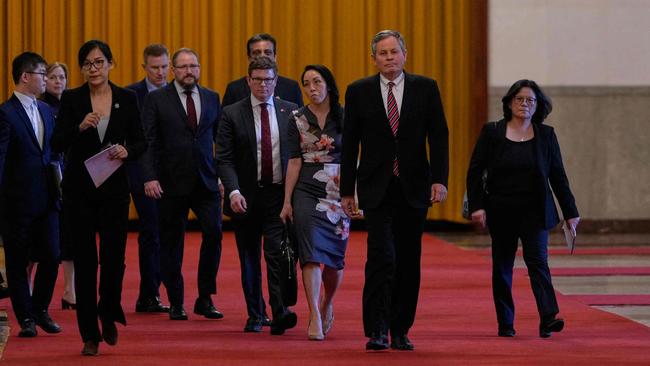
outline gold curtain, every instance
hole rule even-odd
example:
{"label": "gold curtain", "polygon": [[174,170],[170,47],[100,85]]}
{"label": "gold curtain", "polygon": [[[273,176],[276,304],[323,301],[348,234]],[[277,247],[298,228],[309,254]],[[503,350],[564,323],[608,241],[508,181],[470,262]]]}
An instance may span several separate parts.
{"label": "gold curtain", "polygon": [[486,0],[183,0],[0,0],[1,43],[0,52],[0,99],[5,100],[12,92],[11,61],[19,53],[29,50],[42,54],[49,62],[62,61],[70,65],[69,87],[75,87],[83,82],[76,59],[77,50],[84,41],[95,38],[104,40],[111,46],[116,64],[111,74],[111,80],[122,86],[143,78],[141,51],[149,43],[165,43],[171,51],[181,47],[192,47],[200,54],[202,67],[201,84],[219,91],[222,96],[228,82],[245,74],[247,65],[245,46],[247,40],[253,33],[268,32],[278,40],[278,61],[281,74],[297,80],[305,64],[322,63],[331,68],[336,75],[342,95],[350,82],[376,72],[370,57],[370,39],[378,30],[397,29],[405,36],[408,52],[406,70],[436,79],[439,83],[450,131],[450,173],[448,201],[431,209],[427,218],[461,221],[460,211],[466,167],[476,135],[477,127],[484,117],[485,101],[475,101],[485,91],[485,30]]}

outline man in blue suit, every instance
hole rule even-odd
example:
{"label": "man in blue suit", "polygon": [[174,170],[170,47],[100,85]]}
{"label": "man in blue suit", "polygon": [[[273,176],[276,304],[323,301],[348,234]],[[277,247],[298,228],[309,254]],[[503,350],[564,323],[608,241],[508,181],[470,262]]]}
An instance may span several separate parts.
{"label": "man in blue suit", "polygon": [[[33,337],[37,335],[36,324],[48,333],[59,333],[62,329],[49,317],[48,310],[57,277],[60,251],[58,213],[60,206],[58,191],[52,172],[51,164],[58,164],[58,160],[50,150],[50,139],[54,125],[54,117],[48,105],[35,99],[46,90],[46,62],[38,53],[24,52],[13,60],[12,69],[15,91],[8,101],[0,105],[0,231],[4,241],[7,275],[12,306],[21,328],[18,337]],[[30,260],[38,263],[31,296],[26,269]]]}
{"label": "man in blue suit", "polygon": [[[161,281],[160,274],[160,240],[157,205],[155,200],[146,196],[144,192],[144,183],[139,162],[130,160],[126,165],[128,174],[131,194],[139,219],[139,234],[138,239],[140,282],[139,293],[136,303],[136,312],[169,312],[169,307],[162,304],[160,300],[159,289]],[[146,73],[146,78],[126,87],[136,92],[139,105],[141,109],[146,95],[150,92],[166,86],[169,67],[169,53],[165,45],[159,44],[150,44],[144,50],[144,62],[142,66]]]}
{"label": "man in blue suit", "polygon": [[184,286],[181,270],[183,255],[185,228],[190,207],[196,215],[202,231],[202,239],[197,277],[199,295],[194,306],[194,312],[209,319],[220,319],[224,315],[216,309],[210,297],[216,293],[216,279],[221,253],[221,220],[220,195],[214,152],[218,120],[220,113],[219,95],[212,90],[199,86],[200,67],[198,54],[193,50],[181,47],[172,57],[172,67],[174,82],[162,88],[149,93],[145,99],[142,112],[142,121],[149,147],[141,159],[145,193],[148,197],[159,200],[161,276],[170,300],[170,320],[184,320],[188,318],[183,306]]}

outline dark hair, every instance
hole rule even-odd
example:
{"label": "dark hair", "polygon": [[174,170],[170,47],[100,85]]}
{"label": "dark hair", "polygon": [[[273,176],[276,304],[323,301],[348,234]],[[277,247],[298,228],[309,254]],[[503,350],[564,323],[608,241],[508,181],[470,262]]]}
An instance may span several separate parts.
{"label": "dark hair", "polygon": [[146,62],[148,57],[153,56],[151,57],[156,57],[164,55],[169,55],[169,52],[166,46],[162,44],[151,44],[147,46],[146,46],[143,52],[143,59],[146,64]]}
{"label": "dark hair", "polygon": [[272,69],[277,77],[277,64],[270,58],[266,56],[255,57],[249,64],[248,69],[248,75],[250,76],[252,75],[252,71],[257,70],[267,70]]}
{"label": "dark hair", "polygon": [[535,94],[536,100],[536,110],[532,117],[532,122],[535,123],[541,124],[552,111],[552,102],[542,91],[535,81],[526,79],[522,79],[514,83],[502,99],[502,104],[504,119],[509,122],[512,118],[512,112],[510,106],[512,100],[521,89],[525,87],[531,88]]}
{"label": "dark hair", "polygon": [[52,72],[57,68],[61,68],[63,71],[67,80],[68,76],[68,68],[66,64],[61,62],[55,62],[46,66],[46,72],[48,75]]}
{"label": "dark hair", "polygon": [[183,53],[189,53],[195,56],[197,60],[197,62],[201,62],[199,60],[199,56],[197,52],[190,48],[183,47],[174,52],[173,56],[172,57],[172,64],[175,68],[176,64],[176,60],[182,52]]}
{"label": "dark hair", "polygon": [[89,40],[83,44],[79,50],[78,55],[78,61],[79,67],[82,67],[89,53],[96,48],[100,50],[109,63],[113,64],[113,56],[110,48],[107,43],[100,40]]}
{"label": "dark hair", "polygon": [[270,34],[266,33],[259,33],[254,35],[247,41],[247,56],[251,58],[252,46],[253,44],[262,41],[268,41],[272,43],[273,45],[273,52],[275,56],[277,53],[277,48],[276,41]]}
{"label": "dark hair", "polygon": [[36,53],[27,51],[29,52],[24,52],[19,55],[15,57],[12,63],[12,75],[14,83],[18,85],[21,77],[23,73],[33,71],[41,64],[46,66],[47,64],[46,60],[40,55]]}
{"label": "dark hair", "polygon": [[304,76],[307,71],[312,70],[318,72],[323,78],[327,85],[327,89],[330,100],[330,112],[332,117],[336,122],[337,132],[341,132],[342,114],[341,116],[340,94],[333,74],[326,66],[318,64],[313,64],[305,66],[305,67],[300,79],[302,84],[304,85]]}

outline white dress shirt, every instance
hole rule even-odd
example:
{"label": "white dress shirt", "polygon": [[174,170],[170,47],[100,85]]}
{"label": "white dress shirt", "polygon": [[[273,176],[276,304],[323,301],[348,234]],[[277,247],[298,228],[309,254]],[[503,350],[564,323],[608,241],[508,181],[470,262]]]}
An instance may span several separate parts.
{"label": "white dress shirt", "polygon": [[[404,89],[404,73],[402,72],[399,76],[392,81],[395,85],[393,86],[392,91],[396,101],[398,110],[401,117],[401,109],[403,97]],[[391,82],[387,78],[380,74],[380,84],[382,97],[386,113],[388,113],[387,100],[388,92],[389,88],[388,83]]]}
{"label": "white dress shirt", "polygon": [[[273,183],[282,183],[282,171],[280,145],[280,139],[276,113],[275,114],[274,99],[272,95],[267,102],[267,109],[269,117],[272,147],[273,171]],[[257,153],[257,178],[259,182],[261,179],[261,104],[265,102],[260,101],[251,94],[251,102],[255,124]]]}
{"label": "white dress shirt", "polygon": [[34,98],[14,90],[14,93],[21,103],[27,115],[30,120],[34,133],[39,145],[39,147],[43,148],[44,131],[43,120],[38,108],[37,100]]}
{"label": "white dress shirt", "polygon": [[[200,123],[201,113],[201,101],[199,92],[197,86],[195,85],[192,90],[192,96],[194,103],[196,111],[197,123],[197,127]],[[185,93],[185,89],[176,81],[173,82],[177,91],[183,107],[187,115],[187,102],[186,100],[187,96]]]}

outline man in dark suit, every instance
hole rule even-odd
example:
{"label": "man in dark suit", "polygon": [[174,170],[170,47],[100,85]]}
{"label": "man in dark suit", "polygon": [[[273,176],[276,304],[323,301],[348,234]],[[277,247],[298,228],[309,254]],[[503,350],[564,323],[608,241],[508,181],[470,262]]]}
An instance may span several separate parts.
{"label": "man in dark suit", "polygon": [[[12,69],[15,91],[8,101],[0,105],[0,229],[4,242],[9,293],[14,311],[21,328],[18,337],[34,337],[38,334],[35,325],[39,325],[46,333],[59,333],[62,329],[49,317],[48,308],[52,297],[58,271],[58,262],[60,253],[58,212],[60,205],[56,184],[52,178],[50,164],[58,164],[58,158],[51,152],[50,141],[54,126],[54,117],[48,105],[35,99],[46,90],[46,62],[40,55],[25,51],[13,60]],[[30,260],[38,263],[32,294],[30,292],[27,268]]]}
{"label": "man in dark suit", "polygon": [[[159,297],[160,277],[160,241],[157,205],[155,200],[146,196],[144,192],[144,183],[139,163],[135,161],[127,161],[126,166],[129,177],[129,182],[131,194],[139,219],[139,228],[138,245],[140,280],[139,295],[136,302],[136,312],[169,312],[169,307],[162,304]],[[166,86],[169,67],[169,53],[165,45],[159,44],[150,44],[144,50],[144,62],[142,66],[146,74],[145,78],[141,81],[126,87],[136,92],[139,106],[143,107],[145,96],[150,92]]]}
{"label": "man in dark suit", "polygon": [[250,96],[224,109],[217,134],[217,155],[219,171],[225,190],[224,210],[232,218],[242,273],[242,285],[247,306],[248,318],[244,332],[261,332],[264,319],[264,303],[262,297],[261,255],[262,239],[267,270],[269,301],[273,314],[270,334],[279,335],[296,325],[297,317],[283,303],[280,282],[280,245],[283,229],[279,214],[283,205],[284,191],[283,183],[288,157],[287,126],[290,113],[298,107],[294,104],[272,97],[277,78],[277,66],[270,57],[261,56],[253,59],[249,65],[247,82],[251,90]]}
{"label": "man in dark suit", "polygon": [[173,83],[152,92],[146,96],[142,112],[142,119],[149,147],[141,159],[145,193],[148,197],[159,200],[160,236],[160,261],[162,280],[167,290],[170,303],[170,320],[184,320],[188,318],[183,306],[184,286],[181,269],[183,256],[185,228],[190,207],[196,215],[202,231],[202,237],[197,278],[199,295],[194,305],[194,312],[210,319],[220,319],[224,315],[216,309],[210,297],[216,293],[216,280],[221,254],[221,220],[220,195],[214,155],[214,146],[220,109],[219,97],[216,92],[198,85],[200,74],[199,56],[196,52],[187,48],[181,48],[172,56]]}
{"label": "man in dark suit", "polygon": [[[363,317],[365,334],[369,339],[365,349],[380,350],[388,348],[388,330],[391,335],[391,348],[401,350],[415,349],[407,336],[415,317],[420,281],[421,238],[428,207],[433,203],[445,201],[447,195],[448,163],[448,130],[436,81],[424,77],[405,73],[403,69],[406,58],[406,48],[400,32],[385,30],[374,36],[371,47],[373,60],[379,71],[378,75],[359,80],[349,85],[346,94],[346,110],[344,122],[341,185],[342,205],[347,215],[359,216],[354,197],[356,183],[360,209],[363,208],[368,232],[368,244],[363,295]],[[361,155],[357,168],[357,158],[361,141]],[[429,158],[427,161],[427,141],[429,149]]]}
{"label": "man in dark suit", "polygon": [[[247,52],[249,64],[254,57],[265,56],[270,58],[276,63],[277,47],[276,40],[269,34],[263,33],[253,35],[247,42]],[[283,77],[278,75],[274,93],[275,98],[279,98],[293,103],[303,107],[303,100],[301,90],[299,84],[294,80]],[[227,106],[250,96],[251,91],[247,82],[247,77],[243,77],[228,83],[223,100],[223,107]]]}

